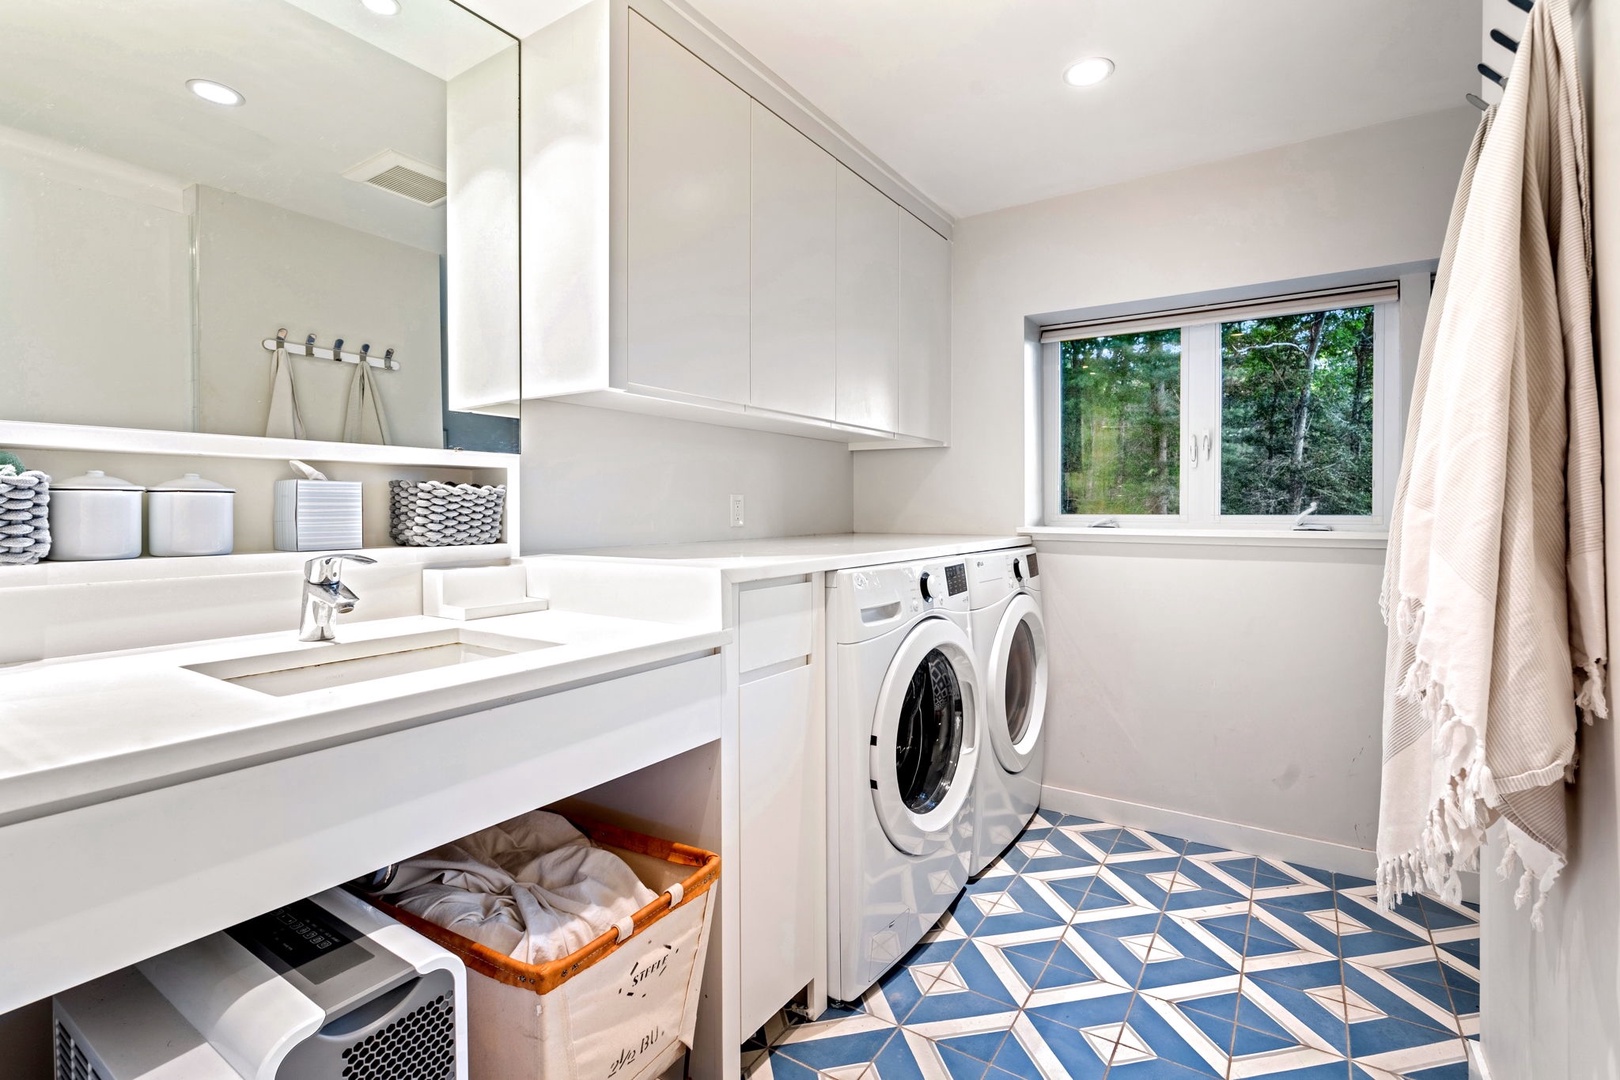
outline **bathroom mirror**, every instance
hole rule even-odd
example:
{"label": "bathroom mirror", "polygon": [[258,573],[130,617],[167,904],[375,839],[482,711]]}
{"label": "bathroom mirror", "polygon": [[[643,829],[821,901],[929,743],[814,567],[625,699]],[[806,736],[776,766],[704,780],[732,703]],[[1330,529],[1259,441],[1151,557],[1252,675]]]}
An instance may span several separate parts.
{"label": "bathroom mirror", "polygon": [[[518,435],[518,45],[514,39],[450,0],[5,0],[0,5],[0,419],[516,452]],[[289,349],[266,348],[284,328]]]}

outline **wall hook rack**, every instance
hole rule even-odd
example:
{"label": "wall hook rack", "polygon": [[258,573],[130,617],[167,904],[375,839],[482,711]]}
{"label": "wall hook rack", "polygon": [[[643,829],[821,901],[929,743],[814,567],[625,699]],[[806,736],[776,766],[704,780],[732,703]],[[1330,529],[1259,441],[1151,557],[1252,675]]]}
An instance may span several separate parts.
{"label": "wall hook rack", "polygon": [[372,346],[368,343],[362,345],[359,352],[343,352],[344,339],[338,337],[331,347],[316,346],[316,335],[310,332],[302,343],[287,340],[287,330],[281,327],[274,338],[262,340],[262,347],[269,352],[284,348],[290,355],[308,356],[331,361],[352,364],[364,363],[375,369],[401,371],[401,365],[394,359],[395,349],[390,346],[381,357],[371,355]]}

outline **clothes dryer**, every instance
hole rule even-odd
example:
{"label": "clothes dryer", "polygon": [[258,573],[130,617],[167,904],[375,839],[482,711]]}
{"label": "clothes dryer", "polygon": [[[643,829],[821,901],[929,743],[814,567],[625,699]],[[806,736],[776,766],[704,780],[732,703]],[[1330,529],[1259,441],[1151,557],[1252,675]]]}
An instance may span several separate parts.
{"label": "clothes dryer", "polygon": [[971,639],[984,679],[984,710],[985,748],[979,755],[973,803],[975,812],[973,874],[983,872],[1022,832],[1039,808],[1045,761],[1045,723],[1049,667],[1046,631],[1042,612],[1039,557],[1033,547],[968,555]]}

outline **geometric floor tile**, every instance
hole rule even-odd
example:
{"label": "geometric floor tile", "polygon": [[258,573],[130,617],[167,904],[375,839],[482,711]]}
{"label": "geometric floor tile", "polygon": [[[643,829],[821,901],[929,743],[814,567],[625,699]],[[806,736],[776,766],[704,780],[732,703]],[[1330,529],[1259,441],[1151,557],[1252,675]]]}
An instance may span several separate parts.
{"label": "geometric floor tile", "polygon": [[773,1019],[741,1048],[747,1080],[1350,1080],[1460,1080],[1467,1076],[1465,1040],[1479,1030],[1478,912],[1424,896],[1409,897],[1391,913],[1377,908],[1374,885],[1363,879],[1106,823],[1042,812],[996,862],[968,887],[927,937],[855,1003],[830,1009],[813,1023]]}

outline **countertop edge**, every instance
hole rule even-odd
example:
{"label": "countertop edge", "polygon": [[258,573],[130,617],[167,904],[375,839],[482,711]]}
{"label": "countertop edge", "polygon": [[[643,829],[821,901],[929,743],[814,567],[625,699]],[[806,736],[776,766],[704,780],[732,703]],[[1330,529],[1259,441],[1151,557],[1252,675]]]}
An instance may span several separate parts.
{"label": "countertop edge", "polygon": [[701,658],[733,642],[731,630],[711,630],[580,658],[569,662],[448,687],[435,692],[369,703],[56,765],[0,779],[0,827],[167,786],[492,709]]}

